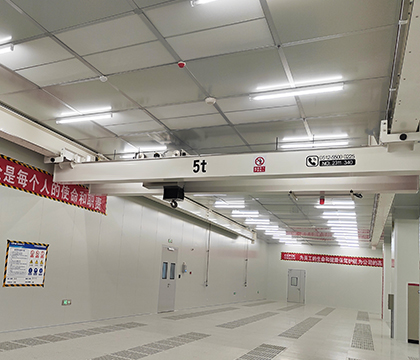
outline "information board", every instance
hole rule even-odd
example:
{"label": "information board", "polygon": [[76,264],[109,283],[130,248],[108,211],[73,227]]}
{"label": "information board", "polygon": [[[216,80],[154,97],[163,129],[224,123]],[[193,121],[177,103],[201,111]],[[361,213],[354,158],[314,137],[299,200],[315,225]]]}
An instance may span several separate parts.
{"label": "information board", "polygon": [[49,244],[45,244],[7,240],[7,246],[4,275],[3,286],[4,287],[40,286],[44,288],[46,264]]}

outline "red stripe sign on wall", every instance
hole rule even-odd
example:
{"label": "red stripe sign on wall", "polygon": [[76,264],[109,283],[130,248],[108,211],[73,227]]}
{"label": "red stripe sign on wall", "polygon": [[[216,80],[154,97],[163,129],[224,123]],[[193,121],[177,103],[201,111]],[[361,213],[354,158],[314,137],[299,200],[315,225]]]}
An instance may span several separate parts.
{"label": "red stripe sign on wall", "polygon": [[8,157],[4,155],[0,155],[0,184],[7,187],[27,192],[32,194],[79,207],[95,212],[106,214],[106,209],[107,197],[89,194],[89,190],[85,187],[78,185],[70,185],[60,184],[53,182],[53,176],[45,171],[23,163]]}
{"label": "red stripe sign on wall", "polygon": [[367,266],[372,267],[383,267],[383,258],[358,257],[337,255],[316,254],[300,253],[281,252],[281,260],[296,261],[304,262],[321,263],[333,264],[344,265]]}

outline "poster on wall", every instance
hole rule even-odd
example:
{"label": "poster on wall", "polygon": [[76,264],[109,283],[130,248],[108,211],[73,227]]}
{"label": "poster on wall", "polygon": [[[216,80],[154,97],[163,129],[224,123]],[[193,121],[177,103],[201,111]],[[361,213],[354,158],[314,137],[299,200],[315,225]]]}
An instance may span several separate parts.
{"label": "poster on wall", "polygon": [[5,265],[3,287],[14,287],[37,286],[44,287],[47,257],[49,244],[45,244],[7,240],[7,245]]}
{"label": "poster on wall", "polygon": [[286,252],[282,252],[280,258],[281,260],[320,263],[332,264],[345,265],[366,266],[373,267],[383,267],[383,259],[381,258],[360,257],[350,256],[330,255],[322,254],[294,253]]}

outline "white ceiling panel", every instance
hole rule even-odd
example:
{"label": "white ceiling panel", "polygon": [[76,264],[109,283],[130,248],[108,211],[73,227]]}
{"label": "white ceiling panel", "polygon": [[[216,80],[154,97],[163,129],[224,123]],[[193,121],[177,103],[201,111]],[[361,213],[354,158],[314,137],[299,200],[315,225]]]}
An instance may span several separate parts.
{"label": "white ceiling panel", "polygon": [[151,42],[139,45],[131,46],[120,49],[108,51],[104,53],[99,53],[87,56],[84,58],[103,73],[106,74],[111,74],[155,66],[174,62],[174,59],[161,43],[157,41]]}
{"label": "white ceiling panel", "polygon": [[62,124],[56,124],[55,120],[50,120],[44,123],[51,128],[56,130],[61,133],[65,133],[73,139],[78,140],[101,138],[108,138],[113,135],[111,132],[91,121],[87,121],[78,123]]}
{"label": "white ceiling panel", "polygon": [[181,118],[171,119],[162,120],[163,123],[171,129],[175,130],[196,128],[221,125],[226,125],[226,122],[220,114],[211,114],[209,115],[199,115],[191,117],[185,117]]}
{"label": "white ceiling panel", "polygon": [[337,92],[321,94],[300,96],[300,98],[307,117],[335,114],[340,114],[360,112],[383,111],[386,105],[389,82],[389,78],[379,78],[370,80],[358,81],[344,84],[344,90]]}
{"label": "white ceiling panel", "polygon": [[18,71],[16,72],[41,87],[67,82],[94,77],[98,75],[77,59],[71,59],[50,64],[33,67]]}
{"label": "white ceiling panel", "polygon": [[[368,78],[380,76],[386,76],[389,74],[394,47],[395,28],[388,28],[384,30],[350,36],[288,47],[283,48],[287,58],[295,81],[303,83],[320,79],[324,79],[333,78],[341,75],[343,80]],[[309,58],[306,54],[312,54]]]}
{"label": "white ceiling panel", "polygon": [[187,130],[181,130],[175,132],[178,137],[185,142],[190,146],[196,149],[217,148],[228,146],[241,146],[245,144],[243,142],[233,129],[228,126],[219,126],[221,127],[207,128],[203,128]]}
{"label": "white ceiling panel", "polygon": [[152,107],[148,109],[151,113],[160,119],[164,119],[200,115],[216,113],[218,111],[212,106],[207,104],[203,101],[198,102],[182,104],[166,106],[158,107]]}
{"label": "white ceiling panel", "polygon": [[300,114],[299,110],[297,106],[287,106],[283,107],[280,107],[264,109],[245,111],[225,112],[230,121],[234,124],[239,124],[257,122],[276,120],[280,120],[295,119],[300,118]]}
{"label": "white ceiling panel", "polygon": [[243,95],[255,92],[258,86],[275,83],[284,84],[288,82],[282,66],[276,49],[267,50],[251,51],[240,53],[232,54],[205,59],[192,61],[187,64],[188,67],[200,82],[213,96],[220,97],[243,94]]}
{"label": "white ceiling panel", "polygon": [[132,153],[137,152],[137,148],[125,140],[121,138],[115,137],[109,137],[107,138],[86,139],[80,142],[86,146],[90,148],[96,149],[99,153],[110,156],[112,160],[112,154],[117,153],[117,154],[122,153]]}
{"label": "white ceiling panel", "polygon": [[142,122],[146,121],[150,121],[153,119],[148,115],[144,111],[135,109],[137,110],[132,110],[117,112],[113,113],[112,118],[108,119],[103,119],[95,120],[95,122],[103,126],[118,125],[134,123]]}
{"label": "white ceiling panel", "polygon": [[147,7],[150,6],[157,5],[162,3],[166,3],[169,1],[167,0],[134,0],[135,4],[141,8]]}
{"label": "white ceiling panel", "polygon": [[4,94],[11,93],[18,91],[27,90],[36,88],[36,86],[17,74],[4,67],[0,66],[0,94]]}
{"label": "white ceiling panel", "polygon": [[245,145],[240,145],[242,146],[219,146],[206,148],[199,151],[200,155],[223,154],[231,154],[248,153],[252,151],[249,147]]}
{"label": "white ceiling panel", "polygon": [[15,41],[39,35],[44,32],[23,15],[19,13],[14,9],[5,1],[0,1],[0,38],[3,38],[7,36],[12,36],[12,41]]}
{"label": "white ceiling panel", "polygon": [[273,103],[273,100],[268,100],[254,101],[250,100],[249,96],[240,96],[242,97],[237,97],[223,98],[216,101],[223,111],[227,112],[249,110],[257,110],[274,108],[286,106],[296,106],[296,101],[294,97],[286,97],[277,99]]}
{"label": "white ceiling panel", "polygon": [[143,106],[167,105],[176,103],[193,102],[204,99],[205,96],[201,93],[199,89],[190,77],[181,69],[176,65],[170,65],[120,75],[110,76],[109,81],[117,87]]}
{"label": "white ceiling panel", "polygon": [[[190,1],[181,1],[167,6],[157,7],[146,11],[146,15],[150,18],[157,28],[165,37],[187,33],[205,29],[214,28],[230,24],[249,20],[263,17],[263,13],[260,4],[258,0],[227,0],[223,1],[218,1],[200,6],[191,7]],[[177,16],[172,15],[177,14]]]}
{"label": "white ceiling panel", "polygon": [[314,118],[307,119],[308,123],[313,134],[316,136],[334,134],[348,134],[349,138],[358,138],[362,142],[366,143],[368,139],[368,135],[372,135],[374,130],[376,131],[376,135],[378,135],[378,124],[381,119],[383,119],[384,113],[378,112],[367,112],[360,114],[352,114],[344,116],[338,116]]}
{"label": "white ceiling panel", "polygon": [[295,120],[293,121],[281,121],[264,123],[263,127],[259,124],[248,124],[240,125],[236,126],[236,128],[249,144],[253,145],[264,144],[271,144],[275,145],[276,141],[276,137],[293,136],[302,136],[307,135],[303,125],[303,121],[299,120]]}
{"label": "white ceiling panel", "polygon": [[113,125],[106,126],[106,130],[107,129],[118,135],[126,135],[132,133],[136,133],[156,131],[160,131],[164,129],[164,127],[156,122],[157,121],[151,120],[153,121],[147,121],[130,123]]}
{"label": "white ceiling panel", "polygon": [[67,31],[56,35],[58,38],[80,55],[85,55],[128,46],[151,41],[157,39],[138,15],[129,15],[117,19],[99,23],[92,25]]}
{"label": "white ceiling panel", "polygon": [[188,34],[166,39],[184,61],[186,60],[240,51],[269,46],[273,46],[274,44],[265,19],[260,19],[238,24]]}
{"label": "white ceiling panel", "polygon": [[0,95],[0,100],[12,107],[38,120],[43,121],[53,118],[60,113],[69,110],[66,106],[52,96],[40,89],[31,90],[7,95]]}
{"label": "white ceiling panel", "polygon": [[65,0],[54,0],[52,4],[50,0],[39,0],[35,1],[29,0],[14,0],[12,1],[48,30],[53,31],[86,23],[116,15],[128,12],[132,10],[128,2],[123,1],[105,0],[73,0],[69,1]]}
{"label": "white ceiling panel", "polygon": [[391,24],[396,25],[398,18],[397,16],[400,5],[400,1],[392,0],[355,0],[349,1],[321,0],[285,1],[271,0],[267,0],[268,4],[281,40],[283,43],[293,41],[319,37],[377,27]]}
{"label": "white ceiling panel", "polygon": [[[145,149],[149,149],[157,147],[161,147],[162,145],[151,139],[148,135],[144,133],[139,133],[141,134],[134,134],[123,136],[120,138],[124,139],[131,144],[134,148],[134,152],[138,152],[140,150]],[[125,152],[129,152],[128,150]]]}
{"label": "white ceiling panel", "polygon": [[[45,90],[49,92],[78,111],[83,112],[89,111],[89,109],[97,109],[111,107],[113,111],[134,108],[136,105],[127,99],[117,91],[107,82],[104,83],[98,80],[77,83],[66,85],[58,85],[45,88]],[[57,113],[53,117],[59,117],[61,113]]]}
{"label": "white ceiling panel", "polygon": [[73,56],[67,51],[51,39],[46,37],[20,44],[18,44],[14,47],[14,51],[6,53],[0,54],[0,63],[13,70],[33,66],[44,64],[71,58]]}

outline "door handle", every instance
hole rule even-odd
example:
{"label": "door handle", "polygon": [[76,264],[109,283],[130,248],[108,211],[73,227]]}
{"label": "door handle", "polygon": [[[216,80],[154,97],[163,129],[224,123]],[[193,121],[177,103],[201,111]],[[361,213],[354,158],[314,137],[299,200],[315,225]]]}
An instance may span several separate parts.
{"label": "door handle", "polygon": [[170,283],[168,283],[167,286],[168,289],[170,287]]}

